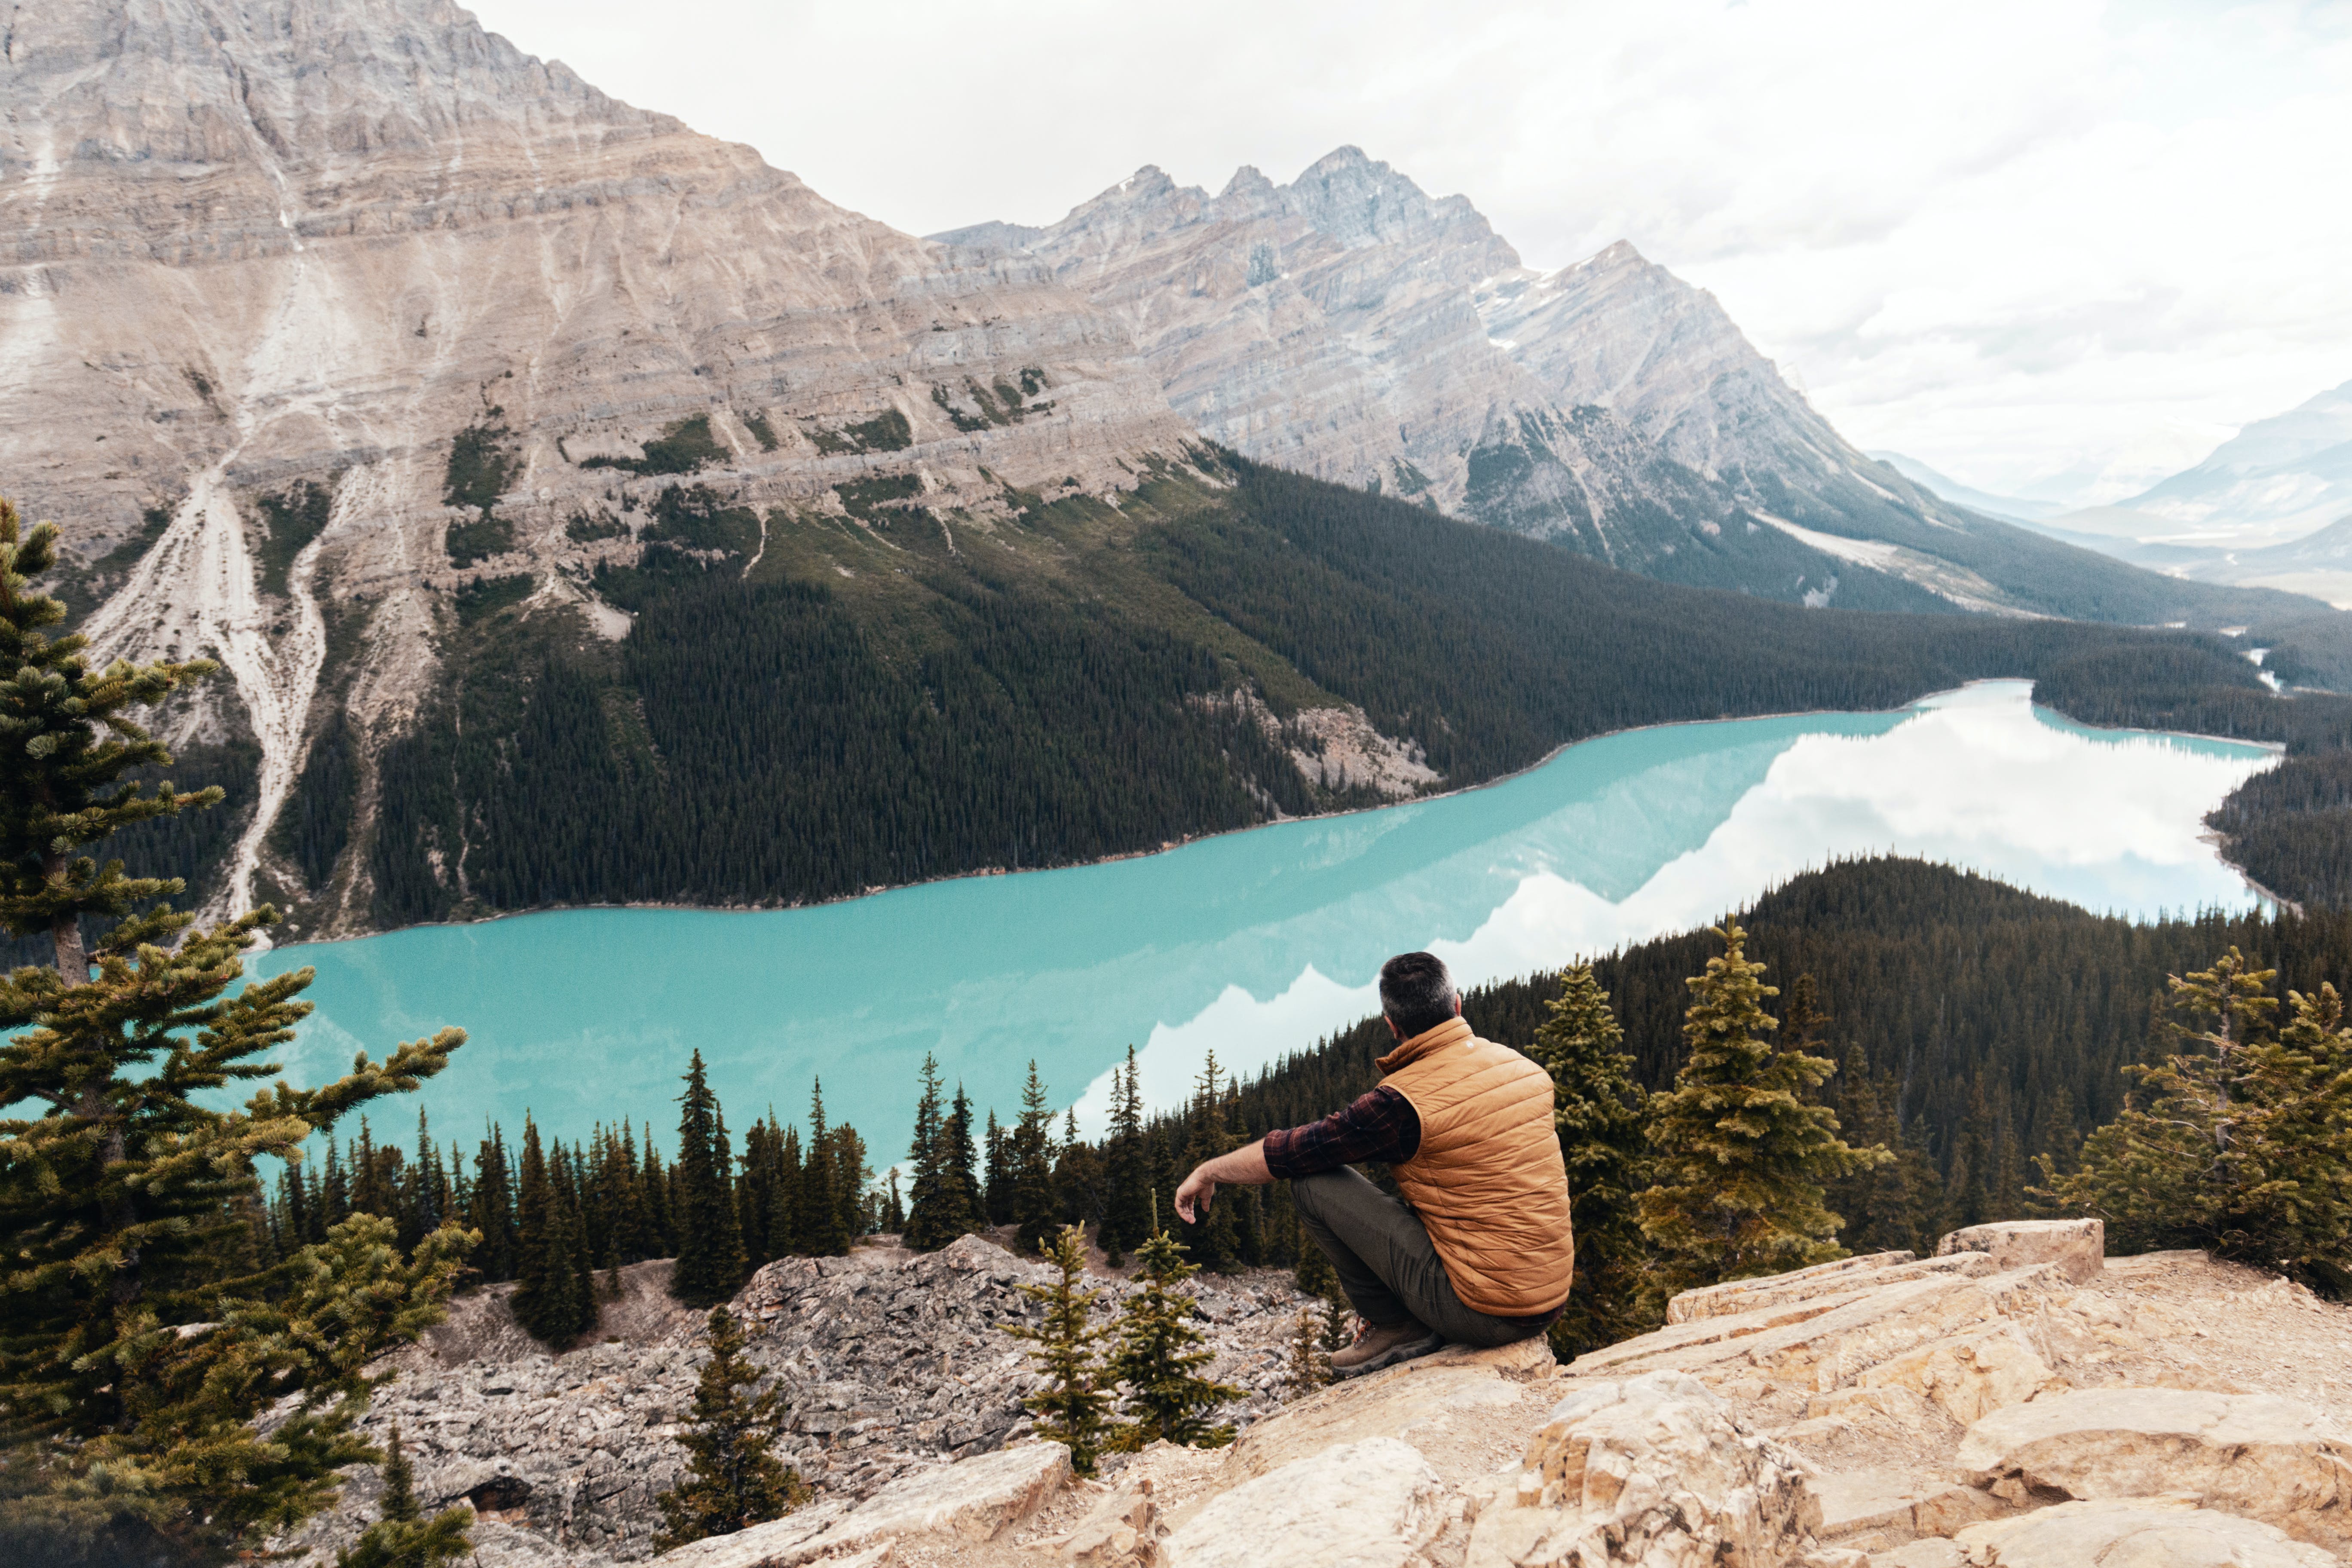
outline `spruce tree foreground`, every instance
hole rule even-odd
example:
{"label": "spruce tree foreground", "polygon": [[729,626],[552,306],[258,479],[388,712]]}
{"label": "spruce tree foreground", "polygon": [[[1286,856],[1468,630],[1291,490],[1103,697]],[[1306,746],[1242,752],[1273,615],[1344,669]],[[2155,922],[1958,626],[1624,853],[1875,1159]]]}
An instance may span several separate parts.
{"label": "spruce tree foreground", "polygon": [[[202,1103],[213,1092],[274,1076],[267,1053],[291,1041],[310,970],[243,984],[242,956],[276,916],[265,907],[205,931],[163,901],[184,891],[178,881],[135,878],[88,851],[134,823],[218,804],[219,791],[186,794],[134,776],[173,760],[133,716],[214,670],[204,661],[90,667],[83,637],[48,635],[66,611],[29,584],[57,563],[54,525],[22,530],[14,508],[0,500],[0,921],[15,937],[49,936],[55,968],[20,967],[0,983],[0,1104],[38,1109],[0,1122],[0,1551],[11,1561],[103,1562],[163,1554],[223,1562],[331,1503],[341,1467],[383,1458],[356,1433],[373,1358],[436,1321],[475,1236],[446,1220],[405,1249],[386,1219],[355,1214],[283,1258],[263,1256],[257,1159],[299,1160],[303,1141],[373,1098],[412,1089],[441,1070],[465,1037],[448,1028],[315,1089],[278,1083],[226,1112]],[[463,1516],[434,1521],[436,1550],[462,1544]],[[255,1417],[291,1395],[292,1413],[264,1435]]]}
{"label": "spruce tree foreground", "polygon": [[764,1375],[745,1355],[746,1338],[740,1321],[724,1307],[715,1307],[706,1323],[710,1355],[698,1378],[690,1421],[678,1439],[688,1454],[687,1468],[676,1487],[656,1498],[666,1524],[655,1545],[660,1552],[714,1535],[728,1534],[782,1515],[804,1500],[807,1490],[793,1468],[774,1458],[772,1449],[781,1417],[781,1397],[774,1388],[756,1394],[748,1393]]}

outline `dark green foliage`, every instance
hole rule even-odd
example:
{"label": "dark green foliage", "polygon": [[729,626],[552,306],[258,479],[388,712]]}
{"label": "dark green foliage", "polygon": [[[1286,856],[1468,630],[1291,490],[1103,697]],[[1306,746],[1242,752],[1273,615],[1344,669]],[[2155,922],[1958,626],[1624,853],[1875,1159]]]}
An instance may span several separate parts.
{"label": "dark green foliage", "polygon": [[633,458],[598,455],[580,460],[576,466],[585,468],[617,468],[641,476],[692,473],[728,456],[728,449],[715,437],[708,414],[698,414],[668,424],[660,436],[644,443],[642,458]]}
{"label": "dark green foliage", "polygon": [[1011,1222],[1017,1226],[1016,1250],[1042,1254],[1059,1227],[1061,1205],[1053,1180],[1053,1115],[1033,1058],[1024,1091],[1022,1113],[1007,1140],[1011,1191]]}
{"label": "dark green foliage", "polygon": [[445,549],[452,565],[462,569],[513,550],[516,542],[512,522],[487,510],[473,519],[452,521],[445,531]]}
{"label": "dark green foliage", "polygon": [[528,598],[538,582],[534,576],[527,573],[477,579],[459,585],[453,596],[453,604],[461,623],[468,625],[478,623]]}
{"label": "dark green foliage", "polygon": [[510,1305],[516,1320],[530,1334],[561,1351],[593,1324],[597,1309],[586,1279],[589,1264],[583,1254],[587,1246],[573,1195],[562,1190],[558,1178],[563,1163],[559,1144],[552,1173],[536,1128],[527,1115],[519,1182],[517,1288]]}
{"label": "dark green foliage", "polygon": [[567,521],[565,530],[566,538],[576,543],[588,543],[609,539],[625,539],[630,537],[631,531],[627,522],[620,518],[601,512],[583,511],[575,514]]}
{"label": "dark green foliage", "polygon": [[1659,1299],[1695,1287],[1796,1268],[1842,1255],[1834,1238],[1840,1218],[1822,1206],[1822,1184],[1890,1157],[1882,1152],[1857,1152],[1840,1140],[1833,1112],[1808,1102],[1836,1067],[1791,1045],[1778,1049],[1767,1036],[1778,1026],[1762,1005],[1779,991],[1760,982],[1767,966],[1746,958],[1746,931],[1734,922],[1716,930],[1727,950],[1687,983],[1694,997],[1683,1031],[1690,1051],[1672,1088],[1650,1105],[1649,1135],[1655,1152],[1657,1184],[1636,1194],[1642,1227],[1658,1254],[1648,1282]]}
{"label": "dark green foliage", "polygon": [[821,454],[830,455],[866,452],[888,452],[905,449],[912,444],[912,426],[903,413],[892,407],[870,418],[829,430],[810,421],[806,434]]}
{"label": "dark green foliage", "polygon": [[889,475],[845,482],[833,487],[849,515],[877,526],[886,524],[894,513],[888,503],[912,500],[923,494],[921,481],[913,475]]}
{"label": "dark green foliage", "polygon": [[1139,1070],[1133,1046],[1129,1046],[1125,1064],[1115,1083],[1108,1129],[1103,1150],[1104,1186],[1100,1243],[1112,1267],[1118,1267],[1123,1253],[1139,1245],[1151,1233],[1151,1173],[1144,1129]]}
{"label": "dark green foliage", "polygon": [[467,1534],[475,1516],[468,1506],[446,1510],[427,1521],[414,1496],[412,1469],[403,1450],[398,1426],[392,1429],[381,1470],[384,1489],[378,1519],[350,1548],[337,1553],[337,1568],[431,1568],[472,1554],[473,1543]]}
{"label": "dark green foliage", "polygon": [[509,445],[512,433],[493,418],[459,431],[453,439],[451,452],[445,472],[444,502],[447,506],[472,510],[487,519],[512,479],[522,470],[522,458]]}
{"label": "dark green foliage", "polygon": [[257,584],[263,594],[284,598],[289,593],[289,574],[295,557],[325,530],[331,514],[335,480],[322,485],[304,479],[277,496],[259,495],[256,501],[266,521],[267,535],[255,552]]}
{"label": "dark green foliage", "polygon": [[1578,965],[1560,975],[1560,992],[1528,1052],[1554,1079],[1556,1119],[1571,1197],[1576,1249],[1570,1300],[1549,1332],[1553,1347],[1563,1360],[1633,1336],[1652,1326],[1643,1310],[1643,1283],[1648,1250],[1633,1197],[1648,1184],[1651,1154],[1647,1131],[1647,1095],[1635,1079],[1633,1058],[1622,1051],[1622,1033],[1589,965]]}
{"label": "dark green foliage", "polygon": [[2191,1247],[2289,1276],[2339,1298],[2352,1293],[2352,1036],[2334,985],[2288,993],[2289,1024],[2276,1027],[2275,971],[2256,968],[2232,946],[2211,967],[2169,980],[2174,1016],[2165,1025],[2175,1049],[2152,1066],[2126,1068],[2137,1087],[2132,1105],[2084,1141],[2080,1171],[2062,1176],[2044,1162],[2045,1195],[2063,1212],[2098,1215],[2122,1250]]}
{"label": "dark green foliage", "polygon": [[667,1527],[654,1543],[657,1552],[783,1516],[807,1495],[795,1471],[774,1458],[772,1447],[781,1418],[781,1396],[776,1389],[751,1394],[763,1375],[744,1353],[746,1340],[740,1325],[724,1307],[713,1307],[706,1326],[711,1352],[698,1380],[691,1420],[677,1440],[689,1455],[687,1467],[676,1488],[656,1497]]}
{"label": "dark green foliage", "polygon": [[772,425],[764,411],[753,411],[740,416],[741,422],[759,443],[763,452],[773,452],[779,447],[779,440]]}
{"label": "dark green foliage", "polygon": [[845,1213],[844,1188],[856,1189],[860,1172],[836,1170],[837,1150],[834,1134],[826,1125],[820,1084],[813,1084],[808,1157],[803,1169],[793,1252],[806,1256],[836,1256],[847,1253],[853,1229]]}
{"label": "dark green foliage", "polygon": [[[1229,1108],[1213,1050],[1205,1056],[1202,1078],[1196,1081],[1194,1095],[1186,1118],[1186,1138],[1179,1163],[1186,1172],[1238,1146],[1228,1124]],[[1220,1274],[1233,1272],[1244,1263],[1239,1211],[1249,1189],[1228,1186],[1211,1201],[1195,1224],[1181,1224],[1185,1251],[1201,1258],[1205,1266]]]}
{"label": "dark green foliage", "polygon": [[[128,1549],[223,1559],[331,1503],[340,1467],[377,1458],[353,1429],[370,1388],[365,1364],[436,1320],[471,1237],[440,1228],[408,1254],[383,1220],[329,1218],[317,1243],[265,1257],[257,1158],[296,1161],[310,1132],[381,1094],[409,1091],[445,1066],[461,1031],[407,1045],[317,1090],[278,1082],[233,1113],[209,1108],[219,1091],[278,1074],[264,1057],[292,1039],[310,970],[243,984],[242,956],[275,915],[264,909],[204,931],[154,900],[178,891],[173,882],[125,876],[121,861],[73,856],[127,827],[219,798],[145,788],[125,776],[173,761],[132,718],[210,666],[161,664],[90,672],[79,636],[49,637],[65,607],[29,585],[54,563],[55,528],[43,524],[20,537],[14,508],[0,507],[0,923],[20,938],[48,932],[55,968],[18,967],[0,984],[0,1226],[10,1253],[0,1292],[0,1545],[21,1561],[103,1560]],[[119,920],[89,950],[81,940],[84,915]],[[266,1439],[254,1422],[280,1400],[290,1405]]]}
{"label": "dark green foliage", "polygon": [[[457,914],[460,851],[475,910],[589,902],[779,903],[971,871],[1094,858],[1340,803],[1308,787],[1284,750],[1222,698],[1242,688],[1360,703],[1386,733],[1414,739],[1454,786],[1528,766],[1564,742],[1628,725],[1808,709],[1888,707],[1976,676],[2030,676],[2093,648],[2207,647],[2187,634],[1947,616],[1916,618],[1806,610],[1633,578],[1545,544],[1236,461],[1222,492],[1156,479],[1116,513],[1078,501],[1033,504],[1023,530],[1110,529],[1115,541],[1054,582],[992,545],[947,557],[937,528],[897,529],[887,591],[814,574],[743,580],[761,531],[750,508],[716,486],[676,486],[656,499],[641,561],[599,568],[597,592],[637,618],[618,646],[561,631],[562,616],[485,618],[447,652],[448,695],[382,754],[373,914],[387,926]],[[890,524],[921,491],[911,474],[846,482],[844,504],[869,524]],[[837,522],[770,521],[770,533],[840,531]]]}
{"label": "dark green foliage", "polygon": [[2223,852],[2256,883],[2282,899],[2334,908],[2352,907],[2352,751],[2332,750],[2292,757],[2239,786],[2205,821],[2223,837]]}
{"label": "dark green foliage", "polygon": [[271,844],[295,864],[310,889],[323,888],[350,837],[357,760],[355,740],[340,708],[335,709],[312,740],[294,794],[271,830]]}
{"label": "dark green foliage", "polygon": [[1018,1289],[1045,1307],[1043,1321],[1036,1324],[999,1324],[1003,1331],[1032,1344],[1029,1359],[1048,1385],[1023,1401],[1034,1415],[1037,1434],[1068,1447],[1072,1466],[1080,1476],[1091,1476],[1109,1437],[1111,1398],[1096,1349],[1108,1331],[1090,1323],[1091,1314],[1103,1292],[1083,1288],[1085,1252],[1083,1234],[1074,1226],[1060,1231],[1046,1256],[1059,1272],[1051,1286],[1019,1285]]}
{"label": "dark green foliage", "polygon": [[652,507],[653,522],[639,534],[646,543],[674,543],[689,550],[750,556],[758,551],[761,531],[758,514],[747,507],[728,505],[724,497],[703,485],[665,487]]}
{"label": "dark green foliage", "polygon": [[681,1105],[673,1203],[676,1216],[677,1253],[670,1285],[671,1295],[688,1306],[712,1307],[730,1297],[746,1278],[747,1259],[730,1182],[732,1162],[719,1107],[709,1086],[698,1049],[692,1054]]}
{"label": "dark green foliage", "polygon": [[1139,1249],[1132,1280],[1139,1287],[1125,1300],[1116,1327],[1118,1342],[1108,1361],[1108,1377],[1125,1387],[1122,1410],[1127,1418],[1117,1438],[1119,1448],[1134,1452],[1159,1439],[1190,1447],[1218,1447],[1233,1441],[1234,1427],[1212,1426],[1206,1417],[1220,1405],[1246,1396],[1247,1390],[1205,1379],[1199,1374],[1216,1356],[1192,1323],[1197,1299],[1181,1286],[1199,1270],[1184,1258],[1184,1249],[1163,1230],[1146,1240]]}
{"label": "dark green foliage", "polygon": [[919,1251],[935,1249],[985,1226],[982,1195],[971,1166],[969,1106],[959,1088],[953,1108],[943,1105],[936,1060],[927,1052],[909,1158],[913,1172],[904,1237],[907,1247]]}

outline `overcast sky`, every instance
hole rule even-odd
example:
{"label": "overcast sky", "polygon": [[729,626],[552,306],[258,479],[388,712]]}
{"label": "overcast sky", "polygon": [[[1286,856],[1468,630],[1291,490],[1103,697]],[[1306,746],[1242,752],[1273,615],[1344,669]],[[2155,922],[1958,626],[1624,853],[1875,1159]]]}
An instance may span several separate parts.
{"label": "overcast sky", "polygon": [[1859,446],[1899,449],[1984,489],[2083,501],[2114,500],[2197,459],[2237,428],[2352,377],[2352,2],[2242,5],[1799,0],[1300,5],[1274,0],[1196,0],[1168,7],[1073,0],[481,0],[483,23],[618,96],[753,147],[835,201],[919,234],[991,218],[1045,223],[1148,162],[1214,191],[1244,162],[1284,182],[1333,146],[1354,142],[1437,194],[1466,194],[1533,267],[1562,266],[1621,237],[1717,295],[1751,337]]}

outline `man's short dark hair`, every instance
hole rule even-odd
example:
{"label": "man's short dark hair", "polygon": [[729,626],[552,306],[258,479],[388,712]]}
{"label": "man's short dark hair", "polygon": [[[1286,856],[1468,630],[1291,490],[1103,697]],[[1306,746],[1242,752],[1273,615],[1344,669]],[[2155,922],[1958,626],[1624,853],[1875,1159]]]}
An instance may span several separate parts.
{"label": "man's short dark hair", "polygon": [[1380,974],[1380,993],[1383,1014],[1409,1038],[1442,1025],[1455,1015],[1457,994],[1445,963],[1431,953],[1417,952],[1396,955],[1384,963]]}

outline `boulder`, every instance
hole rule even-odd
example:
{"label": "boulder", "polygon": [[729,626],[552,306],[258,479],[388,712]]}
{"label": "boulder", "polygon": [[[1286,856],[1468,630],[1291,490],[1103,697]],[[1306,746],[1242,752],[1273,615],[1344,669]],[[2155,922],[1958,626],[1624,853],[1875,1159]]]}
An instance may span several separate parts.
{"label": "boulder", "polygon": [[2341,1552],[2352,1546],[2352,1435],[2306,1405],[2279,1396],[2129,1387],[2072,1391],[1997,1411],[1969,1427],[1954,1458],[1962,1480],[2014,1500],[2093,1500],[2178,1496],[2278,1527],[2293,1537]]}
{"label": "boulder", "polygon": [[929,1532],[947,1533],[967,1542],[987,1542],[1033,1515],[1072,1479],[1068,1449],[1059,1443],[1041,1442],[1020,1445],[903,1478],[884,1487],[830,1529],[817,1543],[823,1556],[886,1538]]}
{"label": "boulder", "polygon": [[1963,1228],[1943,1237],[1937,1245],[1937,1256],[1989,1255],[1998,1269],[2004,1271],[2046,1263],[2057,1266],[2079,1285],[2099,1275],[2104,1266],[2104,1222],[2096,1218],[2047,1221],[2003,1221]]}
{"label": "boulder", "polygon": [[1467,1553],[1469,1568],[1558,1568],[1563,1564],[1641,1563],[1646,1568],[1777,1568],[1811,1551],[1822,1512],[1810,1484],[1811,1467],[1794,1453],[1742,1427],[1718,1396],[1688,1375],[1655,1374],[1585,1385],[1560,1400],[1528,1447],[1514,1488],[1477,1512]]}
{"label": "boulder", "polygon": [[1855,1256],[1780,1274],[1729,1282],[1680,1292],[1669,1300],[1664,1320],[1670,1324],[1702,1321],[1777,1302],[1851,1289],[1862,1275],[1874,1275],[1882,1269],[1916,1261],[1917,1256],[1907,1249]]}
{"label": "boulder", "polygon": [[2005,1320],[1982,1330],[1931,1343],[1864,1371],[1858,1382],[1865,1388],[1899,1388],[1913,1391],[1942,1406],[1958,1422],[1968,1425],[1994,1411],[2072,1386],[2047,1363],[2018,1324]]}
{"label": "boulder", "polygon": [[1986,1491],[1949,1482],[1922,1481],[1880,1471],[1864,1470],[1817,1478],[1812,1483],[1823,1510],[1816,1532],[1822,1541],[1880,1552],[1922,1537],[1947,1536],[1965,1526],[2016,1511],[2012,1506]]}
{"label": "boulder", "polygon": [[651,1560],[657,1568],[789,1568],[873,1552],[876,1563],[887,1560],[887,1545],[903,1536],[936,1532],[971,1542],[988,1542],[1034,1513],[1072,1479],[1067,1448],[1056,1443],[1034,1443],[1007,1448],[895,1480],[845,1515],[836,1507],[808,1510],[730,1535],[691,1543]]}
{"label": "boulder", "polygon": [[1262,1476],[1339,1445],[1381,1437],[1423,1442],[1435,1429],[1473,1427],[1517,1402],[1522,1391],[1491,1366],[1461,1363],[1433,1367],[1419,1362],[1331,1385],[1285,1408],[1279,1415],[1252,1426],[1233,1445],[1223,1468],[1222,1481],[1229,1486]]}
{"label": "boulder", "polygon": [[1155,1568],[1160,1562],[1155,1479],[1147,1473],[1131,1469],[1073,1529],[1052,1542],[1059,1561],[1089,1568]]}
{"label": "boulder", "polygon": [[1161,1544],[1162,1563],[1174,1568],[1414,1568],[1444,1523],[1444,1489],[1436,1473],[1418,1451],[1392,1437],[1377,1437],[1329,1447],[1216,1495]]}
{"label": "boulder", "polygon": [[[1967,1527],[1952,1541],[1959,1560],[1973,1568],[2337,1568],[2330,1553],[2291,1539],[2278,1529],[2232,1514],[2161,1500],[2071,1501],[2005,1520]],[[1913,1559],[1902,1568],[1930,1568]]]}

